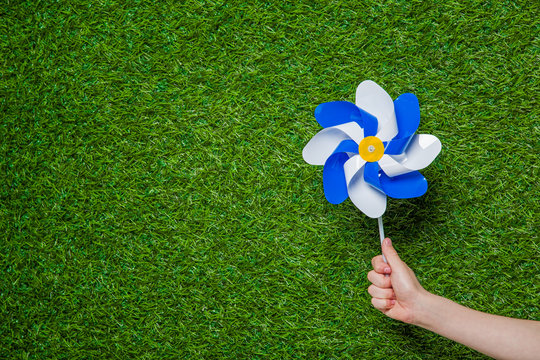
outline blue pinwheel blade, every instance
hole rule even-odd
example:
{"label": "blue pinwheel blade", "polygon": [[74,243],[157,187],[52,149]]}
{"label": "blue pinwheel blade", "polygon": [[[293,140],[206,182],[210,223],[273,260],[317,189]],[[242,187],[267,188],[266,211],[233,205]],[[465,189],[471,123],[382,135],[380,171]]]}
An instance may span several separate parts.
{"label": "blue pinwheel blade", "polygon": [[397,98],[394,102],[395,111],[398,128],[398,134],[394,137],[397,139],[406,138],[412,136],[418,128],[420,123],[420,111],[419,102],[416,96],[410,93],[404,93]]}
{"label": "blue pinwheel blade", "polygon": [[424,176],[418,171],[415,171],[393,177],[388,176],[383,172],[381,172],[380,180],[380,184],[383,192],[390,197],[402,199],[418,197],[423,195],[427,190],[428,184]]}
{"label": "blue pinwheel blade", "polygon": [[378,121],[376,117],[365,111],[361,109],[359,109],[361,116],[363,126],[361,125],[364,129],[364,135],[365,137],[370,136],[374,136],[377,134],[378,126]]}
{"label": "blue pinwheel blade", "polygon": [[394,102],[394,106],[396,115],[396,119],[398,127],[398,133],[388,144],[385,149],[385,153],[390,155],[401,154],[405,149],[409,143],[412,137],[418,128],[420,121],[420,111],[418,99],[414,94],[406,93],[399,96]]}
{"label": "blue pinwheel blade", "polygon": [[[355,104],[345,101],[334,101],[319,104],[316,108],[314,115],[318,123],[325,128],[340,125],[348,122],[355,121],[362,117],[358,108]],[[359,126],[363,126],[360,122]]]}
{"label": "blue pinwheel blade", "polygon": [[379,176],[379,172],[380,168],[377,162],[367,162],[364,169],[364,180],[371,185],[378,189],[382,191],[382,188],[380,182]]}
{"label": "blue pinwheel blade", "polygon": [[314,114],[317,121],[323,128],[340,125],[349,122],[353,121],[359,124],[364,130],[364,136],[375,136],[377,132],[378,124],[377,118],[369,113],[359,108],[355,104],[345,101],[335,101],[320,104],[317,107]]}
{"label": "blue pinwheel blade", "polygon": [[325,197],[331,204],[339,204],[348,198],[348,194],[344,168],[344,164],[349,158],[348,154],[341,152],[335,153],[328,158],[324,166],[323,173],[323,184]]}
{"label": "blue pinwheel blade", "polygon": [[353,140],[344,140],[340,142],[340,143],[337,147],[333,152],[334,154],[337,153],[349,152],[352,153],[358,153],[358,144]]}
{"label": "blue pinwheel blade", "polygon": [[384,153],[390,155],[398,155],[403,153],[410,142],[413,136],[413,135],[403,138],[395,138],[388,143],[385,147]]}

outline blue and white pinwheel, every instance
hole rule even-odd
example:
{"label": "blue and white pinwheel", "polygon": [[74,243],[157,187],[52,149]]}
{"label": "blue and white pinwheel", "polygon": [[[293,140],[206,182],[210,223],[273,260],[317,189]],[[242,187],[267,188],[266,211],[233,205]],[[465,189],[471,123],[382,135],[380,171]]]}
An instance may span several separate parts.
{"label": "blue and white pinwheel", "polygon": [[[436,136],[424,134],[415,134],[420,122],[420,109],[417,97],[410,93],[401,94],[395,101],[375,82],[366,80],[357,87],[355,104],[344,101],[337,101],[319,104],[315,111],[315,118],[324,129],[315,135],[303,149],[303,157],[307,163],[314,165],[324,165],[323,174],[323,184],[325,196],[330,203],[339,204],[349,197],[355,206],[371,218],[380,218],[386,210],[387,196],[395,198],[411,198],[423,195],[427,190],[427,179],[418,171],[429,165],[441,151],[441,143]],[[382,219],[379,223],[382,229]]]}

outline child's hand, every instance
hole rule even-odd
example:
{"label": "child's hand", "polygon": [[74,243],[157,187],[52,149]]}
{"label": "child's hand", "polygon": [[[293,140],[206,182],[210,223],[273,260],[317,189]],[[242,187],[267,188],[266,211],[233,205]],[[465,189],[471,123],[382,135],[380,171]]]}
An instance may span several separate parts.
{"label": "child's hand", "polygon": [[423,301],[429,294],[419,283],[414,273],[399,257],[396,251],[392,246],[390,239],[386,238],[383,243],[382,248],[383,253],[389,263],[385,263],[381,255],[375,256],[372,260],[373,270],[368,273],[368,279],[373,284],[368,287],[368,291],[372,298],[372,302],[373,306],[391,318],[408,323],[414,323],[419,312],[422,308]]}
{"label": "child's hand", "polygon": [[368,278],[372,283],[367,290],[372,297],[372,305],[391,318],[414,324],[461,343],[496,359],[539,359],[540,349],[540,321],[516,319],[484,313],[460,305],[448,299],[431,294],[422,288],[411,269],[401,260],[392,245],[390,239],[386,238],[383,243],[382,250],[389,264],[384,263],[382,256],[377,256],[372,259],[374,269],[368,273]]}

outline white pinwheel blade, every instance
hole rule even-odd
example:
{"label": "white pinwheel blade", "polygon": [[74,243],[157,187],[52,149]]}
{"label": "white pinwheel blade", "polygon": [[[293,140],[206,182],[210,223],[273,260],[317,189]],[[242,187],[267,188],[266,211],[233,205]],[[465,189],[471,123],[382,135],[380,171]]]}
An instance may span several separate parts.
{"label": "white pinwheel blade", "polygon": [[358,143],[363,139],[363,130],[355,121],[332,127],[327,128],[322,130],[313,137],[304,148],[302,154],[305,161],[312,165],[324,165],[328,158],[343,140],[352,140]]}
{"label": "white pinwheel blade", "polygon": [[347,188],[349,196],[354,205],[366,215],[372,218],[378,218],[386,211],[386,195],[373,187],[364,180],[364,166],[366,162],[359,155],[355,155],[346,162],[344,166],[347,184]]}
{"label": "white pinwheel blade", "polygon": [[351,180],[357,173],[365,164],[366,160],[362,159],[360,155],[356,155],[352,156],[344,165],[344,171],[347,185],[349,184]]}
{"label": "white pinwheel blade", "polygon": [[388,176],[392,177],[413,171],[422,169],[430,165],[440,152],[442,147],[440,140],[435,136],[427,134],[416,134],[411,140],[404,153],[400,155],[385,155],[379,160],[379,164],[382,169]]}
{"label": "white pinwheel blade", "polygon": [[365,80],[357,87],[356,94],[356,100],[355,102],[358,107],[377,117],[378,123],[378,131],[376,136],[383,141],[389,141],[397,135],[398,131],[396,118],[394,108],[394,104],[392,99],[384,89],[374,82],[370,80]]}

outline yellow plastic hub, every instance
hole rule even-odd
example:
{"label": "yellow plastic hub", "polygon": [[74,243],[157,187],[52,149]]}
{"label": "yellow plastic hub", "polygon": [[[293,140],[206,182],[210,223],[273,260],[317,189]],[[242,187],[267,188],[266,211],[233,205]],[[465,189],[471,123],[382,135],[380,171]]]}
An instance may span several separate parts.
{"label": "yellow plastic hub", "polygon": [[375,162],[381,159],[384,153],[384,146],[381,140],[374,136],[368,136],[361,141],[359,145],[359,154],[365,161],[370,162]]}

